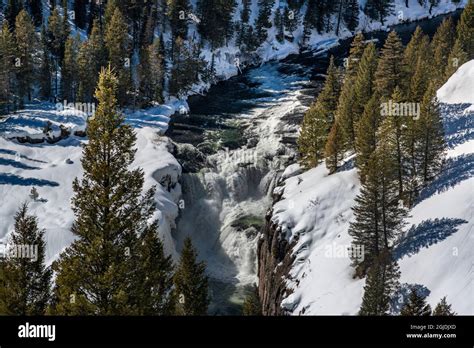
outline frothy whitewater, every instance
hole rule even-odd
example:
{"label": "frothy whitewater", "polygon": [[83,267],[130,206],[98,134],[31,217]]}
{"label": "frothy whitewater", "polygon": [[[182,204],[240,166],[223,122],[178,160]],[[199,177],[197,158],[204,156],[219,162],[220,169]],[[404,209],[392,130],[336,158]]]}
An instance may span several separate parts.
{"label": "frothy whitewater", "polygon": [[265,214],[271,203],[273,189],[286,166],[295,159],[295,146],[286,144],[282,140],[296,137],[297,123],[293,124],[287,120],[296,114],[301,115],[307,107],[302,104],[304,88],[309,84],[308,80],[298,76],[286,76],[279,71],[283,63],[271,63],[250,71],[248,80],[257,85],[256,89],[270,96],[262,98],[254,99],[255,106],[243,114],[237,114],[234,118],[244,130],[244,137],[248,144],[236,150],[221,150],[207,158],[206,167],[198,173],[183,174],[181,181],[185,206],[179,219],[175,236],[178,249],[186,236],[191,236],[201,259],[207,263],[207,270],[211,280],[211,314],[231,314],[236,312],[243,299],[246,287],[257,282],[257,262],[256,251],[259,229],[263,225]]}

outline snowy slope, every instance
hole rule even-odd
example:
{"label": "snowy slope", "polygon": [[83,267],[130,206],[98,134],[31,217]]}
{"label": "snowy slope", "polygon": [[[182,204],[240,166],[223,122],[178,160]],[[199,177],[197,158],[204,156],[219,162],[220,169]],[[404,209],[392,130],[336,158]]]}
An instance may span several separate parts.
{"label": "snowy slope", "polygon": [[[421,192],[419,200],[410,212],[406,229],[395,252],[400,266],[402,290],[414,284],[422,286],[428,296],[427,300],[433,307],[445,295],[458,314],[474,314],[473,283],[472,267],[474,259],[473,211],[474,195],[474,132],[472,100],[474,73],[474,60],[459,68],[458,72],[439,91],[441,102],[465,102],[465,104],[441,105],[448,147],[446,165],[439,177]],[[282,199],[274,205],[272,220],[280,225],[285,236],[289,241],[298,240],[292,252],[296,257],[286,284],[294,291],[282,302],[282,307],[294,314],[356,314],[360,307],[365,280],[354,279],[349,257],[345,251],[350,244],[351,238],[348,234],[349,223],[353,217],[351,209],[360,186],[355,169],[351,168],[348,162],[346,169],[329,176],[324,164],[302,174],[292,176],[291,172],[298,173],[297,164],[287,169],[287,178],[278,190],[283,192]]]}
{"label": "snowy slope", "polygon": [[[20,135],[28,135],[34,138],[45,138],[42,129],[47,119],[53,124],[53,131],[61,124],[66,125],[71,129],[82,129],[85,125],[85,120],[76,109],[73,115],[64,116],[64,111],[58,111],[49,104],[35,104],[16,114],[12,114],[5,122],[0,123],[0,194],[1,200],[0,219],[0,242],[5,242],[13,227],[13,217],[22,201],[30,202],[31,212],[38,216],[40,226],[46,229],[47,261],[51,262],[73,239],[70,229],[73,219],[70,201],[73,194],[72,187],[73,178],[82,176],[82,168],[80,160],[82,152],[82,145],[87,141],[83,138],[71,136],[54,144],[45,142],[37,144],[21,144],[10,138]],[[132,167],[142,167],[145,173],[145,188],[157,185],[156,199],[158,208],[159,230],[168,252],[176,256],[171,230],[178,215],[178,202],[182,192],[178,180],[181,173],[181,167],[174,157],[168,151],[169,139],[161,135],[167,127],[169,116],[180,107],[186,108],[184,104],[177,103],[142,111],[141,115],[137,113],[128,113],[126,121],[134,125],[137,135],[137,155]],[[35,202],[28,196],[33,186],[37,188],[40,198]]]}

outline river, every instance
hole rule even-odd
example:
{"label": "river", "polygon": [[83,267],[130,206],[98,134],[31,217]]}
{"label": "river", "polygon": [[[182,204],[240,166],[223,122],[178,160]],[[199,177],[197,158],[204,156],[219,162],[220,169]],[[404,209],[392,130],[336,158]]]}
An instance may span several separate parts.
{"label": "river", "polygon": [[[323,82],[330,55],[334,55],[339,66],[347,55],[351,39],[341,41],[329,50],[305,52],[290,56],[283,60],[269,62],[258,67],[245,69],[242,74],[213,85],[205,96],[194,96],[189,99],[190,115],[174,115],[167,134],[177,145],[178,151],[174,154],[183,166],[182,182],[184,206],[173,235],[179,250],[185,237],[190,235],[199,253],[199,259],[206,261],[210,284],[211,305],[208,313],[216,315],[236,315],[241,313],[242,302],[251,285],[258,282],[256,248],[260,229],[264,222],[264,217],[272,202],[272,191],[285,169],[296,160],[296,144],[297,132],[305,111],[316,96]],[[446,15],[433,18],[394,26],[405,45],[419,24],[425,33],[432,35]],[[387,36],[387,32],[379,31],[366,34],[366,40],[374,40],[379,48]],[[459,11],[452,15],[458,19]]]}

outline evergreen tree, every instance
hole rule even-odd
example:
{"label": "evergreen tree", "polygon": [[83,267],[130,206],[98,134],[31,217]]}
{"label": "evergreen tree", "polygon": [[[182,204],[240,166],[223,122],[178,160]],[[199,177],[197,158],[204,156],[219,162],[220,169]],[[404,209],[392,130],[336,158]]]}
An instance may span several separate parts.
{"label": "evergreen tree", "polygon": [[101,67],[105,66],[107,53],[105,47],[103,38],[99,26],[99,21],[94,21],[92,30],[88,40],[81,45],[79,49],[77,61],[78,65],[77,70],[78,68],[79,85],[78,90],[78,99],[82,102],[92,102],[93,100],[94,93]]}
{"label": "evergreen tree", "polygon": [[356,157],[356,165],[359,170],[362,182],[364,182],[365,176],[365,170],[378,142],[378,132],[377,132],[381,122],[380,107],[380,100],[378,95],[374,94],[367,104],[361,117],[355,127],[355,147],[357,156]]}
{"label": "evergreen tree", "polygon": [[366,269],[372,265],[376,257],[380,255],[382,250],[390,248],[393,241],[404,225],[404,219],[406,215],[406,209],[399,203],[398,187],[396,177],[396,163],[394,159],[394,151],[393,142],[386,136],[393,133],[390,123],[386,119],[380,127],[379,139],[376,149],[372,154],[364,170],[364,180],[359,194],[356,198],[356,204],[353,208],[355,219],[350,225],[349,233],[353,238],[353,248],[363,248],[364,260],[353,258],[353,262],[358,274],[365,274]]}
{"label": "evergreen tree", "polygon": [[356,29],[359,23],[359,5],[358,0],[347,0],[345,4],[343,15],[344,22],[345,22],[348,29],[352,32]]}
{"label": "evergreen tree", "polygon": [[433,69],[430,63],[431,57],[433,56],[428,37],[424,36],[418,46],[419,51],[418,56],[412,76],[407,76],[407,81],[410,81],[408,92],[408,96],[409,100],[414,101],[421,101],[425,92],[427,87],[431,80],[436,79],[436,72],[433,77]]}
{"label": "evergreen tree", "polygon": [[277,9],[276,13],[275,11],[274,25],[277,31],[275,36],[276,40],[280,43],[283,43],[285,38],[284,33],[284,28],[283,17],[282,13],[280,9]]}
{"label": "evergreen tree", "polygon": [[426,298],[423,296],[418,294],[416,289],[412,288],[407,302],[402,308],[400,314],[403,316],[431,316],[431,306],[426,303]]}
{"label": "evergreen tree", "polygon": [[432,40],[431,45],[431,50],[433,53],[434,60],[430,62],[431,66],[435,68],[431,70],[431,74],[434,81],[437,86],[441,86],[445,81],[444,76],[445,78],[446,73],[445,71],[448,64],[449,64],[448,60],[449,56],[451,50],[454,45],[455,37],[455,33],[453,23],[451,17],[446,18],[438,28]]}
{"label": "evergreen tree", "polygon": [[391,299],[398,289],[399,287],[399,281],[400,274],[397,263],[393,260],[389,250],[385,249],[375,260],[373,264],[368,271],[361,308],[358,315],[375,316],[388,315]]}
{"label": "evergreen tree", "polygon": [[[405,68],[406,72],[406,76],[411,77],[413,76],[420,54],[420,50],[419,48],[425,36],[420,26],[417,26],[408,43],[404,51],[403,64]],[[409,83],[407,83],[401,86],[403,91],[409,90]],[[409,96],[405,94],[407,97]]]}
{"label": "evergreen tree", "polygon": [[17,17],[23,8],[21,0],[8,0],[8,2],[5,11],[5,20],[9,23],[11,27],[10,28],[14,31],[16,27],[16,21]]}
{"label": "evergreen tree", "polygon": [[128,35],[128,29],[127,24],[120,10],[116,7],[112,18],[107,26],[105,34],[105,44],[108,54],[108,58],[112,68],[117,76],[119,81],[118,90],[118,99],[120,104],[123,105],[127,103],[128,99],[127,93],[131,84],[131,74],[130,43]]}
{"label": "evergreen tree", "polygon": [[140,97],[142,105],[149,105],[155,101],[161,103],[163,102],[163,92],[164,70],[165,69],[164,62],[164,58],[162,52],[162,47],[161,40],[157,38],[152,45],[148,46],[141,54],[141,61],[139,69],[139,85]]}
{"label": "evergreen tree", "polygon": [[70,36],[67,40],[65,46],[65,52],[63,65],[62,69],[61,84],[61,93],[62,99],[72,102],[76,102],[76,96],[78,88],[78,82],[77,59],[80,42],[80,38]]}
{"label": "evergreen tree", "polygon": [[133,294],[132,301],[138,310],[138,315],[173,315],[175,306],[175,297],[172,290],[173,284],[173,266],[171,257],[164,254],[163,245],[157,234],[157,221],[144,230],[140,237],[136,251],[138,255],[134,269],[133,283],[131,285],[130,293]]}
{"label": "evergreen tree", "polygon": [[341,131],[341,126],[338,124],[340,123],[337,117],[332,126],[328,136],[325,148],[326,166],[331,174],[337,171],[344,156],[344,146]]}
{"label": "evergreen tree", "polygon": [[51,13],[50,17],[48,18],[47,35],[48,40],[47,41],[49,50],[56,59],[60,62],[61,64],[64,56],[65,44],[69,35],[69,28],[67,24],[67,18],[60,15],[58,7],[56,7]]}
{"label": "evergreen tree", "polygon": [[14,38],[9,29],[9,25],[7,21],[4,21],[0,34],[0,113],[12,111],[9,109],[14,103],[13,99],[15,83],[15,64],[16,48]]}
{"label": "evergreen tree", "polygon": [[204,39],[210,42],[211,48],[214,49],[222,46],[232,35],[232,16],[236,4],[235,0],[199,0],[197,4],[198,13],[200,20],[199,27],[198,25],[199,31]]}
{"label": "evergreen tree", "polygon": [[168,12],[168,16],[170,23],[172,31],[173,37],[172,36],[173,43],[179,36],[183,39],[187,39],[188,23],[187,19],[191,6],[190,8],[189,0],[168,0],[167,6]]}
{"label": "evergreen tree", "polygon": [[178,301],[176,311],[178,315],[206,315],[209,302],[208,289],[208,278],[205,274],[205,264],[202,262],[197,262],[197,253],[193,246],[190,237],[185,239],[179,263],[174,276],[175,289]]}
{"label": "evergreen tree", "polygon": [[[133,281],[137,275],[136,265],[140,263],[136,260],[139,237],[156,231],[156,225],[147,223],[155,211],[154,188],[150,189],[142,196],[144,177],[143,171],[139,168],[131,170],[129,168],[134,161],[136,136],[131,126],[124,124],[124,117],[119,113],[117,99],[118,79],[109,68],[101,72],[96,93],[98,107],[94,117],[89,118],[87,129],[88,144],[84,146],[82,161],[84,175],[80,181],[76,178],[73,183],[74,196],[72,200],[72,208],[75,215],[75,220],[71,229],[76,239],[60,256],[53,266],[57,274],[52,313],[64,315],[115,315],[134,314],[145,309],[137,308],[140,290]],[[150,248],[156,244],[152,243],[145,247]]]}
{"label": "evergreen tree", "polygon": [[51,60],[47,45],[46,29],[43,25],[41,33],[41,42],[42,50],[40,70],[39,74],[40,86],[40,94],[42,98],[49,99],[52,95],[52,86],[51,82],[52,78],[52,73]]}
{"label": "evergreen tree", "polygon": [[447,303],[446,298],[447,297],[443,297],[439,303],[436,306],[433,312],[432,313],[433,316],[452,316],[456,315],[456,312],[453,311],[450,304]]}
{"label": "evergreen tree", "polygon": [[258,288],[254,285],[249,293],[246,297],[243,304],[243,315],[248,316],[260,316],[262,315],[262,311],[261,304],[258,292]]}
{"label": "evergreen tree", "polygon": [[175,43],[175,51],[169,86],[169,91],[171,95],[178,95],[187,93],[189,91],[193,84],[197,82],[199,78],[199,73],[204,69],[204,63],[199,53],[199,46],[189,44],[189,47],[179,36]]}
{"label": "evergreen tree", "polygon": [[51,279],[52,274],[50,269],[45,266],[45,253],[44,230],[38,229],[38,222],[36,217],[28,214],[28,207],[25,202],[20,208],[15,217],[15,229],[11,236],[11,244],[15,247],[24,249],[24,245],[33,250],[30,255],[17,255],[13,256],[7,255],[7,257],[0,261],[0,313],[3,315],[44,315],[50,295]]}
{"label": "evergreen tree", "polygon": [[267,38],[267,33],[268,29],[272,27],[272,8],[274,4],[275,0],[258,0],[258,5],[259,11],[258,16],[255,23],[257,39],[260,46]]}
{"label": "evergreen tree", "polygon": [[31,95],[35,78],[34,73],[35,73],[37,61],[36,62],[37,39],[34,25],[30,17],[23,9],[19,14],[16,20],[16,28],[15,33],[18,56],[15,65],[17,68],[18,88],[18,92],[21,102],[25,99],[31,100]]}
{"label": "evergreen tree", "polygon": [[446,67],[445,74],[445,79],[448,80],[450,76],[456,72],[458,68],[466,62],[468,61],[468,57],[467,53],[463,50],[461,41],[460,40],[456,40],[453,48],[452,49],[448,59],[448,63]]}
{"label": "evergreen tree", "polygon": [[[364,50],[364,40],[363,36],[360,32],[354,39],[351,46],[349,58],[347,58],[346,69],[346,73],[344,78],[344,82],[338,103],[336,115],[340,122],[341,132],[343,136],[346,148],[350,150],[354,149],[355,133],[354,127],[356,122],[360,118],[362,111],[358,114],[355,111],[355,91],[354,86],[357,76],[359,66]],[[368,67],[364,67],[365,70]],[[364,91],[365,94],[368,91]],[[366,61],[367,57],[364,58]]]}
{"label": "evergreen tree", "polygon": [[381,54],[375,76],[376,79],[375,84],[378,91],[383,99],[388,99],[392,94],[395,88],[404,78],[404,73],[406,70],[403,64],[403,46],[401,41],[395,31],[391,31],[388,36],[381,51]]}
{"label": "evergreen tree", "polygon": [[421,105],[421,114],[418,127],[420,133],[418,136],[419,141],[417,149],[417,163],[419,163],[419,174],[423,183],[425,184],[432,180],[439,172],[445,155],[445,149],[444,132],[438,102],[436,98],[436,87],[431,83],[423,98]]}
{"label": "evergreen tree", "polygon": [[371,19],[380,21],[383,26],[386,17],[392,13],[393,5],[393,0],[367,0],[364,10],[365,12]]}
{"label": "evergreen tree", "polygon": [[467,54],[468,60],[474,59],[474,1],[469,0],[461,15],[460,19],[457,26],[457,41],[459,41],[460,48]]}
{"label": "evergreen tree", "polygon": [[296,29],[297,29],[298,23],[298,14],[296,10],[297,9],[292,9],[290,8],[290,4],[288,4],[288,5],[285,9],[283,15],[283,20],[284,28],[287,34],[288,34],[287,39],[291,40],[292,42],[294,38],[293,34]]}
{"label": "evergreen tree", "polygon": [[316,166],[324,157],[324,149],[328,135],[334,122],[336,109],[341,87],[340,76],[338,69],[335,65],[333,56],[331,57],[329,66],[327,72],[327,77],[323,88],[318,96],[316,101],[305,114],[300,134],[298,140],[298,144],[302,163],[305,167],[310,168]]}
{"label": "evergreen tree", "polygon": [[34,23],[36,27],[40,27],[42,24],[43,19],[42,12],[42,4],[40,1],[34,0],[26,0],[26,5],[32,17],[33,17]]}

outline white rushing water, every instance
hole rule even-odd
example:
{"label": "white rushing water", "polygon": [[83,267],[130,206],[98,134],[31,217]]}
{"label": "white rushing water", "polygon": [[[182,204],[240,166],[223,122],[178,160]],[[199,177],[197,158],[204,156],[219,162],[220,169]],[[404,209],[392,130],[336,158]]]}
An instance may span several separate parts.
{"label": "white rushing water", "polygon": [[[272,96],[259,99],[259,107],[236,117],[245,129],[244,137],[251,140],[252,146],[247,145],[235,150],[222,150],[207,159],[207,166],[198,173],[184,174],[181,179],[184,205],[175,236],[178,249],[186,236],[191,236],[200,258],[206,262],[208,274],[211,278],[211,294],[214,302],[227,301],[242,302],[242,295],[234,294],[245,286],[257,282],[257,259],[256,250],[259,230],[264,223],[264,216],[271,203],[272,192],[279,177],[288,163],[295,155],[295,148],[281,143],[282,136],[295,136],[296,126],[291,126],[281,118],[296,112],[301,112],[305,109],[300,100],[301,88],[308,82],[296,76],[286,76],[278,72],[278,63],[271,63],[249,72],[250,81],[261,84],[256,88],[268,93]],[[222,288],[222,284],[232,284],[231,290]],[[217,294],[224,291],[230,294]]]}

